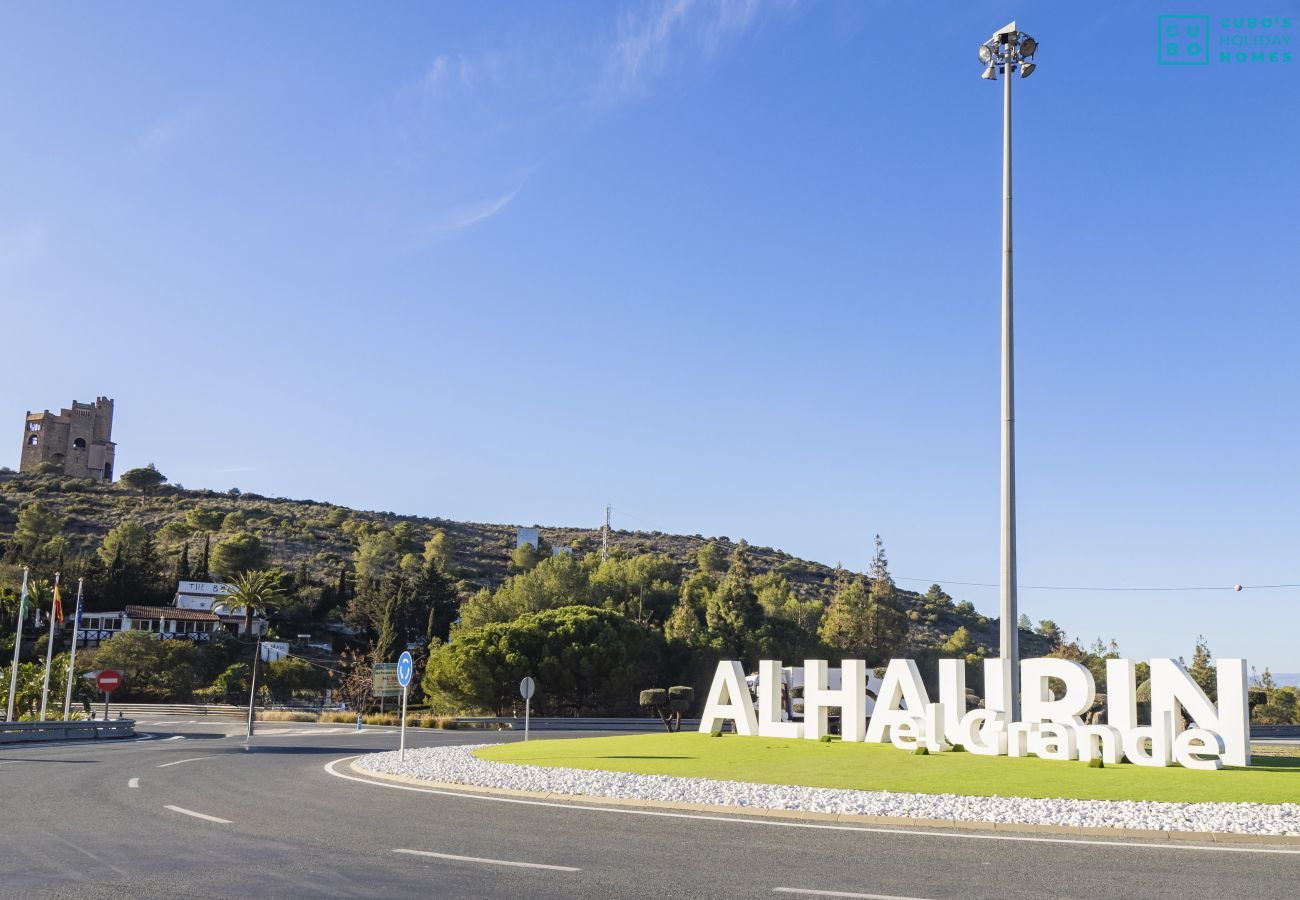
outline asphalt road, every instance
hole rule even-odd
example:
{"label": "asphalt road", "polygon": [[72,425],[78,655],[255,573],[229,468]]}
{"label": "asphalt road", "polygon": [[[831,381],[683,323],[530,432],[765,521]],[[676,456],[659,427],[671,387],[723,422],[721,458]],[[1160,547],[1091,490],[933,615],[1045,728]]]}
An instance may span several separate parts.
{"label": "asphalt road", "polygon": [[[153,737],[130,742],[0,748],[0,897],[654,897],[766,897],[831,896],[904,898],[1063,897],[1295,898],[1300,895],[1300,851],[1256,846],[1220,848],[1003,837],[945,832],[811,827],[785,822],[513,802],[397,788],[331,775],[328,765],[365,752],[396,748],[396,732],[267,722],[249,750],[237,723],[165,723],[139,726]],[[520,738],[516,735],[409,731],[408,746]],[[353,776],[344,760],[333,771]]]}

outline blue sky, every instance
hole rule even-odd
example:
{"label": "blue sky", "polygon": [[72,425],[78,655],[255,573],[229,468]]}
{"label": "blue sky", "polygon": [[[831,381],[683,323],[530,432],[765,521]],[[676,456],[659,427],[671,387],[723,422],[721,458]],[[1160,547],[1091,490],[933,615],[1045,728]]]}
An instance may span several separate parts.
{"label": "blue sky", "polygon": [[481,521],[595,526],[609,501],[616,526],[729,536],[861,570],[879,531],[901,585],[922,589],[934,579],[990,615],[997,609],[997,581],[1000,88],[979,79],[977,44],[1012,17],[1041,42],[1038,72],[1015,85],[1020,564],[1022,585],[1114,587],[1222,586],[1214,592],[1022,591],[1021,609],[1086,639],[1115,637],[1131,657],[1189,654],[1199,632],[1217,653],[1300,673],[1298,589],[1230,591],[1228,586],[1300,583],[1296,312],[1298,62],[1177,68],[1156,65],[1157,15],[1172,11],[1227,16],[1259,12],[1223,3],[1192,10],[1155,4],[890,4],[673,1],[638,4],[67,4],[5,8],[0,66],[0,278],[9,363],[0,402],[14,429],[9,465],[17,465],[22,411],[115,396],[120,469],[153,461],[175,482]]}

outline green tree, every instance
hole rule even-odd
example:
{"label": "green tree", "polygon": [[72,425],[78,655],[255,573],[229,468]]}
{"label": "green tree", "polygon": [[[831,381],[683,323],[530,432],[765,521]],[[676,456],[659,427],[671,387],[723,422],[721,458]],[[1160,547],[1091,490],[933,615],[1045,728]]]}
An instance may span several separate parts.
{"label": "green tree", "polygon": [[539,537],[538,546],[527,543],[520,545],[513,551],[507,567],[509,572],[517,574],[526,573],[531,571],[550,556],[549,549]]}
{"label": "green tree", "polygon": [[189,555],[189,545],[187,541],[182,547],[181,551],[178,555],[174,572],[174,576],[178,582],[190,580],[191,575],[191,571]]}
{"label": "green tree", "polygon": [[1065,642],[1066,638],[1065,634],[1053,620],[1045,619],[1039,622],[1035,632],[1047,639],[1052,647],[1056,647]]}
{"label": "green tree", "polygon": [[204,582],[210,581],[210,573],[211,535],[205,534],[202,554],[199,562],[192,574],[193,580]]}
{"label": "green tree", "polygon": [[819,632],[821,640],[846,658],[866,658],[874,647],[869,628],[870,616],[868,591],[865,580],[860,577],[851,577],[842,580],[834,594],[822,618]]}
{"label": "green tree", "polygon": [[251,570],[242,572],[230,580],[228,589],[220,605],[237,613],[242,611],[244,618],[244,634],[252,635],[253,618],[258,615],[266,616],[278,609],[285,599],[285,593],[278,573],[266,571]]}
{"label": "green tree", "polygon": [[186,521],[194,530],[215,531],[222,527],[223,517],[220,512],[196,506],[188,511],[186,515]]}
{"label": "green tree", "polygon": [[149,532],[139,521],[133,519],[122,522],[108,532],[97,551],[99,558],[110,565],[120,552],[123,557],[140,553],[151,539]]}
{"label": "green tree", "polygon": [[120,481],[132,489],[141,491],[142,496],[147,494],[152,489],[166,482],[167,478],[157,469],[153,463],[149,463],[147,466],[128,470],[120,475]]}
{"label": "green tree", "polygon": [[186,640],[160,640],[155,636],[139,631],[123,631],[105,642],[95,651],[95,668],[119,670],[124,675],[124,686],[113,697],[122,700],[168,702],[188,702],[197,686],[202,683],[205,667],[201,652]]}
{"label": "green tree", "polygon": [[452,642],[432,649],[422,687],[435,706],[446,710],[487,709],[503,715],[518,699],[518,684],[523,675],[533,675],[539,684],[533,707],[543,714],[579,714],[585,712],[631,712],[637,707],[637,687],[654,670],[655,648],[651,632],[616,612],[585,606],[572,606],[523,615],[512,622],[497,622],[459,632]]}
{"label": "green tree", "polygon": [[699,548],[696,554],[696,561],[699,571],[715,575],[724,574],[727,568],[725,557],[720,547],[716,541],[710,540]]}
{"label": "green tree", "polygon": [[437,529],[425,543],[422,556],[425,564],[435,564],[444,572],[452,572],[454,565],[454,551],[451,540],[443,529]]}
{"label": "green tree", "polygon": [[412,607],[417,616],[422,611],[426,611],[425,636],[427,643],[444,642],[449,638],[452,625],[457,619],[459,608],[459,597],[454,585],[441,565],[434,559],[424,564],[412,585]]}
{"label": "green tree", "polygon": [[66,520],[37,501],[24,505],[19,511],[17,523],[13,537],[14,542],[20,549],[24,559],[31,560],[60,536]]}
{"label": "green tree", "polygon": [[396,568],[399,560],[400,545],[396,537],[389,531],[379,531],[373,534],[362,537],[353,556],[356,576],[359,582],[376,582]]}
{"label": "green tree", "polygon": [[400,639],[399,628],[405,599],[400,585],[389,596],[385,604],[375,648],[375,658],[380,661],[390,662],[395,660],[400,649],[405,649],[405,642]]}
{"label": "green tree", "polygon": [[241,573],[257,570],[266,564],[267,553],[260,539],[250,532],[238,532],[220,541],[212,551],[211,568],[222,578],[230,580]]}
{"label": "green tree", "polygon": [[1188,667],[1188,673],[1192,678],[1211,699],[1217,699],[1217,673],[1213,663],[1212,655],[1204,636],[1198,636],[1191,663]]}
{"label": "green tree", "polygon": [[733,552],[728,571],[714,592],[709,596],[705,611],[705,620],[709,643],[727,657],[753,663],[756,658],[758,630],[763,625],[763,610],[753,589],[746,546],[742,541]]}

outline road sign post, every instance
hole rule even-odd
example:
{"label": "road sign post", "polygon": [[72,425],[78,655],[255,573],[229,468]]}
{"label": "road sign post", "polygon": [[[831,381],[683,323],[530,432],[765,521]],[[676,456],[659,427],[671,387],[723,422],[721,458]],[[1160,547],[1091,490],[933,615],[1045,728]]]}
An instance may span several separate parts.
{"label": "road sign post", "polygon": [[530,676],[525,676],[520,683],[520,693],[525,701],[525,726],[524,739],[526,742],[529,738],[530,706],[531,698],[535,691],[535,680]]}
{"label": "road sign post", "polygon": [[96,684],[104,694],[104,721],[109,719],[109,696],[113,690],[121,686],[123,679],[122,674],[114,670],[102,670],[96,674]]}
{"label": "road sign post", "polygon": [[399,747],[399,761],[404,761],[405,755],[405,738],[407,707],[408,688],[413,675],[413,660],[409,651],[404,651],[399,658],[396,667],[396,678],[402,690],[401,699],[401,711]]}

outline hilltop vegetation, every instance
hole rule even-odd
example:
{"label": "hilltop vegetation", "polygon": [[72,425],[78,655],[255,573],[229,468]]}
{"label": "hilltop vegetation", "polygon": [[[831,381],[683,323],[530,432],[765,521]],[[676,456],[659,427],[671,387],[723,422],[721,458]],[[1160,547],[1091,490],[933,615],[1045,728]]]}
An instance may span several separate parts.
{"label": "hilltop vegetation", "polygon": [[[875,663],[906,653],[924,661],[945,654],[977,660],[996,648],[996,623],[935,586],[920,594],[894,586],[880,539],[870,573],[857,574],[725,537],[613,531],[609,560],[601,560],[599,530],[542,526],[542,547],[515,549],[515,527],[357,510],[325,503],[169,486],[155,469],[125,473],[119,484],[98,484],[57,475],[0,475],[0,628],[10,629],[21,566],[28,566],[39,587],[61,570],[66,584],[85,577],[88,610],[117,610],[129,603],[168,603],[178,579],[232,579],[247,571],[271,571],[278,587],[271,628],[281,636],[320,632],[330,623],[340,623],[353,642],[358,671],[411,645],[429,665],[423,682],[429,703],[449,711],[505,708],[515,668],[585,671],[586,682],[538,698],[542,711],[577,712],[624,710],[635,703],[635,689],[653,683],[699,683],[719,658],[861,656]],[[1047,653],[1062,637],[1054,626],[1021,634],[1025,655]]]}

